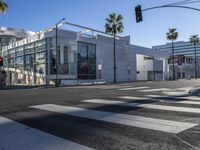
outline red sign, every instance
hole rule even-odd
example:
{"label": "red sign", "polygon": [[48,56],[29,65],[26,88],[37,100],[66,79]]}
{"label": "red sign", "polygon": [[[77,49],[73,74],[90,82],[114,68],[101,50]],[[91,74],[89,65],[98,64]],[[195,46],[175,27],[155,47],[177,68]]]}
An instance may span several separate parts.
{"label": "red sign", "polygon": [[0,66],[3,66],[3,59],[4,58],[0,57]]}
{"label": "red sign", "polygon": [[177,56],[178,64],[179,65],[183,65],[181,64],[185,62],[185,56],[183,55],[179,55]]}

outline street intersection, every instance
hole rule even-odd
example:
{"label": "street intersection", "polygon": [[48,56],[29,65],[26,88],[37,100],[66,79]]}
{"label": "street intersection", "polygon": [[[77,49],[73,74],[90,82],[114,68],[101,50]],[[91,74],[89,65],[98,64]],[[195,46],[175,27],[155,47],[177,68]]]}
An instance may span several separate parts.
{"label": "street intersection", "polygon": [[[56,88],[52,87],[45,87],[23,88],[14,87],[0,90],[0,149],[5,150],[55,150],[72,149],[76,150],[81,149],[116,149],[148,149],[152,150],[169,149],[200,149],[200,100],[198,87],[199,85],[199,80],[187,80],[183,81],[177,81],[171,82],[167,81],[159,82],[136,82],[116,84],[87,86],[63,87]],[[176,91],[181,92],[189,87],[195,87],[196,90],[191,93],[172,95],[166,95],[165,91]]]}

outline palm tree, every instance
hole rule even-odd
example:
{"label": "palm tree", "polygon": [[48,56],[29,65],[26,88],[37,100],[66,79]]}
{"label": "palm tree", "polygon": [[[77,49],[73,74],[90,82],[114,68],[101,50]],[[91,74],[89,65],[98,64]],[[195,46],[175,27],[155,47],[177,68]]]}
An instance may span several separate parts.
{"label": "palm tree", "polygon": [[199,39],[198,35],[192,35],[189,39],[190,43],[194,45],[194,52],[195,66],[195,79],[197,79],[197,68],[196,65],[197,67],[196,54],[196,45],[199,44]]}
{"label": "palm tree", "polygon": [[8,7],[8,5],[2,0],[0,0],[0,13],[3,13],[7,11]]}
{"label": "palm tree", "polygon": [[122,15],[118,15],[118,16],[114,13],[113,13],[108,16],[110,17],[106,19],[105,30],[105,32],[112,35],[114,39],[114,50],[113,54],[114,62],[114,83],[116,83],[116,36],[118,33],[122,33],[124,28],[122,20],[123,20],[123,19]]}
{"label": "palm tree", "polygon": [[175,63],[174,48],[174,42],[178,37],[178,31],[177,33],[176,28],[173,28],[169,29],[169,31],[170,32],[166,33],[167,39],[168,40],[172,41],[172,53],[173,67],[173,78],[171,79],[175,80],[175,64],[173,63]]}

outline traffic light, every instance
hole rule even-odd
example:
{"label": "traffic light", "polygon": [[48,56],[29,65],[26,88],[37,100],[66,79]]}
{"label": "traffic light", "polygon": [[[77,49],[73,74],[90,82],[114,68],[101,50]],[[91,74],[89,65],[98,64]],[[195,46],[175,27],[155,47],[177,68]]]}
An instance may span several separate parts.
{"label": "traffic light", "polygon": [[4,58],[0,57],[0,66],[3,66],[3,59]]}
{"label": "traffic light", "polygon": [[135,7],[135,11],[136,21],[138,23],[143,21],[142,14],[142,12],[141,5],[139,5]]}

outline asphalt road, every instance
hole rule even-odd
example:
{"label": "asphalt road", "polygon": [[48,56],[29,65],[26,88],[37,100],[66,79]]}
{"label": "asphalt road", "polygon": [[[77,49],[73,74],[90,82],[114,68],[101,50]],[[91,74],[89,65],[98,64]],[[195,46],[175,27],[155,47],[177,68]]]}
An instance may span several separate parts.
{"label": "asphalt road", "polygon": [[181,96],[167,96],[163,94],[163,90],[175,89],[192,86],[200,87],[200,80],[182,80],[180,81],[146,82],[134,82],[117,84],[68,87],[61,87],[57,88],[51,87],[6,87],[0,90],[0,150],[40,150],[87,149],[113,150],[124,149],[134,149],[138,150],[147,149],[151,150],[186,149],[200,149],[200,103],[199,90],[191,95]]}

